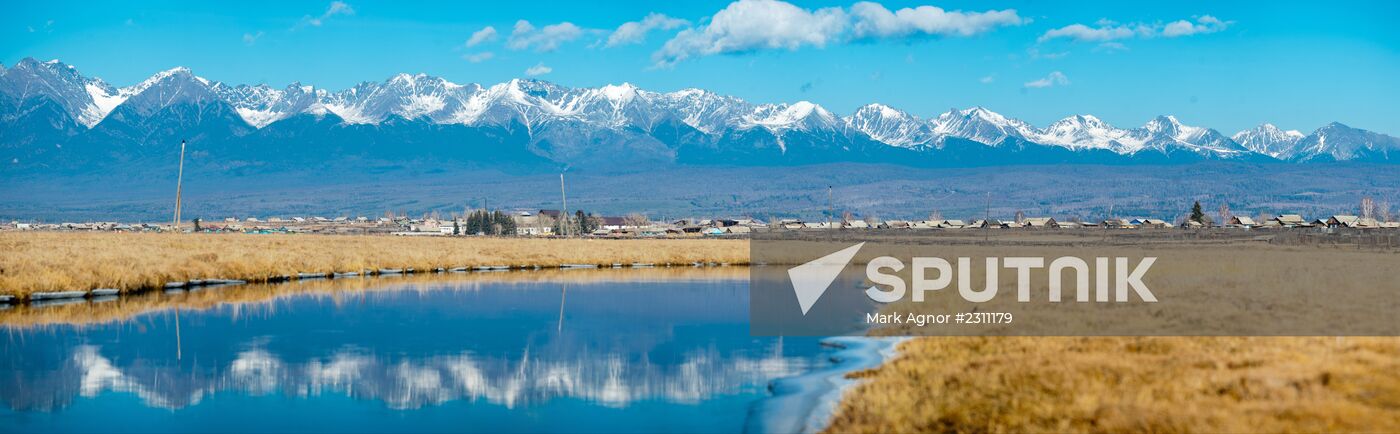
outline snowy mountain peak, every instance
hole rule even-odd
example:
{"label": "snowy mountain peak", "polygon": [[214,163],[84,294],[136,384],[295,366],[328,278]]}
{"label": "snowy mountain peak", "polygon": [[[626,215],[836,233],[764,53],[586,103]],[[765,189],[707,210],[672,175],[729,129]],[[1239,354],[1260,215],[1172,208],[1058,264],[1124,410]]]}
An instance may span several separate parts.
{"label": "snowy mountain peak", "polygon": [[620,85],[606,85],[599,89],[600,93],[611,100],[618,101],[622,101],[629,100],[637,95],[638,88],[630,83],[625,82]]}
{"label": "snowy mountain peak", "polygon": [[1101,149],[1116,150],[1121,146],[1117,141],[1128,135],[1129,131],[1116,128],[1091,115],[1075,115],[1056,121],[1043,130],[1029,137],[1033,142],[1057,145],[1072,149]]}
{"label": "snowy mountain peak", "polygon": [[791,129],[810,131],[822,129],[833,129],[837,121],[836,117],[824,108],[806,100],[790,104],[765,104],[756,107],[752,114],[745,118],[748,123],[755,126],[761,126],[775,132],[780,132]]}
{"label": "snowy mountain peak", "polygon": [[1292,157],[1296,151],[1296,144],[1304,138],[1304,134],[1295,130],[1284,131],[1269,123],[1264,123],[1254,128],[1237,132],[1232,139],[1248,150],[1281,159],[1287,159]]}
{"label": "snowy mountain peak", "polygon": [[926,144],[934,140],[936,136],[929,124],[918,118],[902,111],[882,104],[872,103],[861,107],[854,113],[845,119],[847,127],[865,134],[877,141],[893,146],[910,148]]}
{"label": "snowy mountain peak", "polygon": [[931,121],[933,125],[935,133],[941,136],[948,136],[961,138],[993,146],[999,145],[1011,138],[1024,138],[1036,133],[1035,128],[1020,120],[1008,118],[1000,114],[981,107],[973,107],[965,110],[953,109],[940,115]]}

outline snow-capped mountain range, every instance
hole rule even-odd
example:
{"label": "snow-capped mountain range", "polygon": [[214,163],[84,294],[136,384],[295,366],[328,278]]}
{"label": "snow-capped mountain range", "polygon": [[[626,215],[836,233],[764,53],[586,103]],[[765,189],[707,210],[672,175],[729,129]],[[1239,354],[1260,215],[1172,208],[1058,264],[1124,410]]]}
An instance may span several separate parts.
{"label": "snow-capped mountain range", "polygon": [[518,79],[493,85],[459,84],[435,76],[398,74],[382,82],[366,82],[338,92],[296,82],[280,89],[266,85],[231,85],[199,77],[187,68],[174,68],[127,87],[115,87],[98,78],[87,77],[63,62],[26,59],[9,68],[0,67],[0,123],[8,130],[0,135],[0,147],[11,164],[34,160],[69,141],[114,142],[113,136],[138,145],[171,137],[199,137],[210,141],[243,142],[275,139],[289,147],[312,132],[303,123],[363,132],[362,126],[383,129],[406,123],[431,125],[435,134],[473,134],[470,143],[493,140],[517,142],[534,154],[558,162],[600,152],[646,152],[649,160],[694,161],[749,159],[775,155],[794,161],[835,161],[864,158],[937,159],[946,152],[971,153],[962,160],[999,158],[996,151],[1049,153],[1063,160],[1108,158],[1318,161],[1400,161],[1400,139],[1333,123],[1308,134],[1281,130],[1268,123],[1228,136],[1209,128],[1184,124],[1174,116],[1159,116],[1136,128],[1116,128],[1091,115],[1072,115],[1042,128],[983,108],[953,109],[926,119],[882,104],[868,104],[843,117],[807,100],[789,104],[756,104],[698,89],[654,93],[626,83],[595,88],[571,88],[543,81]]}

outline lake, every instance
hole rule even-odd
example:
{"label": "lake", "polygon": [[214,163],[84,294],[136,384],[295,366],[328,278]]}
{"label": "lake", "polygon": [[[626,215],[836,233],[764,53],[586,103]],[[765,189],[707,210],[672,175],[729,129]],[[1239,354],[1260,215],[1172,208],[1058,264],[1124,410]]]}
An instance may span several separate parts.
{"label": "lake", "polygon": [[743,268],[721,267],[713,269],[569,270],[456,274],[304,281],[275,285],[248,285],[171,293],[152,293],[103,302],[40,307],[17,307],[0,313],[5,342],[0,357],[0,432],[392,431],[547,432],[731,432],[793,429],[785,419],[799,419],[811,406],[778,404],[769,389],[784,390],[773,381],[833,369],[834,350],[813,338],[749,337],[747,272]]}

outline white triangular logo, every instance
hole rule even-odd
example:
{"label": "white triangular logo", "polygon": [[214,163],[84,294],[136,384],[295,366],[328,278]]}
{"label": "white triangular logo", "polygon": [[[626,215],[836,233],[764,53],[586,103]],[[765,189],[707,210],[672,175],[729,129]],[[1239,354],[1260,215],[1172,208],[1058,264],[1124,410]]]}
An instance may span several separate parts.
{"label": "white triangular logo", "polygon": [[855,255],[865,243],[863,242],[787,270],[804,317],[810,309],[851,261]]}

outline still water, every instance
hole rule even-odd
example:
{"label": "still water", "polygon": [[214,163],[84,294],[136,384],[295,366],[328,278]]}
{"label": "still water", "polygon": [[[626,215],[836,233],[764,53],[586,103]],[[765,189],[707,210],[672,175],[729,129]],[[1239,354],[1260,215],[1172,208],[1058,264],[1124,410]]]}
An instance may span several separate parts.
{"label": "still water", "polygon": [[504,278],[459,275],[304,282],[211,289],[179,294],[155,294],[92,304],[13,309],[0,313],[0,402],[0,432],[125,431],[129,432],[220,431],[731,432],[762,430],[772,381],[830,368],[831,351],[814,339],[749,337],[748,284],[744,273],[689,271],[678,276],[659,271],[581,270],[513,278],[527,272],[496,273]]}

